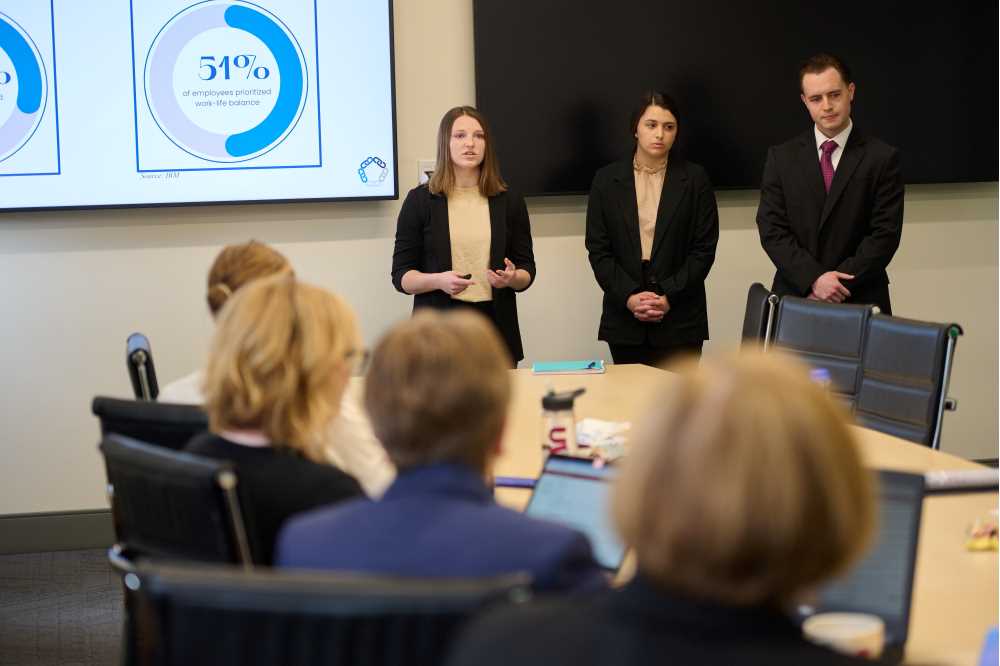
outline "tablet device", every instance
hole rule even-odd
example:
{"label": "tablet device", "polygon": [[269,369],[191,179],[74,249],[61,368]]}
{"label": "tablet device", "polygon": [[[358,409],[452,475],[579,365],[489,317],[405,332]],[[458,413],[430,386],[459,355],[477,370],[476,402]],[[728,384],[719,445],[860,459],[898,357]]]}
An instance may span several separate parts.
{"label": "tablet device", "polygon": [[616,571],[622,563],[626,550],[612,526],[609,511],[610,488],[617,470],[612,464],[594,465],[594,460],[553,454],[549,456],[537,481],[525,512],[529,516],[563,524],[584,533],[590,541],[595,558],[601,567],[610,571]]}
{"label": "tablet device", "polygon": [[874,541],[866,555],[848,572],[821,589],[816,607],[799,607],[800,618],[816,612],[858,612],[876,615],[883,619],[886,633],[882,661],[886,663],[899,663],[902,659],[908,632],[925,482],[923,475],[881,470],[877,472],[878,486],[878,508],[877,529]]}

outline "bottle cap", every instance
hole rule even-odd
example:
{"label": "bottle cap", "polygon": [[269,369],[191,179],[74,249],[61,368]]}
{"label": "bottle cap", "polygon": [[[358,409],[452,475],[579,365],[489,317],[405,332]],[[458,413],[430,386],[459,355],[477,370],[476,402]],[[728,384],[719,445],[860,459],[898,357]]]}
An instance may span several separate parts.
{"label": "bottle cap", "polygon": [[573,409],[574,402],[575,398],[584,393],[585,388],[581,388],[574,390],[561,393],[556,393],[551,390],[542,398],[542,403],[543,409],[550,411],[560,411]]}
{"label": "bottle cap", "polygon": [[822,384],[829,384],[831,381],[831,376],[829,370],[825,368],[814,368],[810,370],[809,376],[812,381]]}

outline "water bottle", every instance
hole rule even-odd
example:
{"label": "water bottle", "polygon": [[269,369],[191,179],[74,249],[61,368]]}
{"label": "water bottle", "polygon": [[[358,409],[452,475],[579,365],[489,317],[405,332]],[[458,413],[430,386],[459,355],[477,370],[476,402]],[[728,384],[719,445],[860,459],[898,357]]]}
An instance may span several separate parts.
{"label": "water bottle", "polygon": [[581,388],[575,390],[556,394],[552,389],[542,398],[542,426],[541,441],[544,456],[552,453],[575,455],[578,450],[575,427],[574,402],[575,398],[584,393],[585,389]]}

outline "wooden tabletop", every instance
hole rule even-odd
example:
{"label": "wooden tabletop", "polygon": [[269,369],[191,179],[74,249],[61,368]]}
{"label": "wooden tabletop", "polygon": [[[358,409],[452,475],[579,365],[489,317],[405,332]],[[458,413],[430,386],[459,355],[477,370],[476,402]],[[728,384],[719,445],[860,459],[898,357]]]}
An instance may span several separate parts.
{"label": "wooden tabletop", "polygon": [[[964,548],[966,530],[972,522],[997,508],[997,492],[929,496],[924,502],[906,663],[974,665],[987,629],[998,622],[998,553],[971,553]],[[550,387],[559,392],[583,387],[587,391],[576,400],[576,419],[588,417],[613,421],[634,421],[648,408],[655,387],[672,379],[670,373],[640,365],[608,365],[605,375],[532,375],[530,370],[513,370],[514,392],[496,475],[537,476],[542,466],[541,433],[541,397]],[[913,472],[979,467],[975,463],[864,428],[856,428],[862,456],[869,467]],[[502,488],[497,492],[498,501],[520,509],[525,505],[529,492]]]}

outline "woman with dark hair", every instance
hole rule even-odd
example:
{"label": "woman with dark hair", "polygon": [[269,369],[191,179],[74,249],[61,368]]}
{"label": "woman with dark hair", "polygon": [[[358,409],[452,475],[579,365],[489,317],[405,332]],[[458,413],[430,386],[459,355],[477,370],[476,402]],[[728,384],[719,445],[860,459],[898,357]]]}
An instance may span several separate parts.
{"label": "woman with dark hair", "polygon": [[645,93],[631,117],[631,128],[636,144],[632,155],[625,160],[608,165],[597,172],[590,191],[586,227],[586,245],[595,277],[605,294],[598,338],[607,342],[615,363],[661,364],[678,353],[699,354],[708,335],[707,311],[704,283],[713,262],[718,238],[718,212],[711,184],[703,167],[670,154],[678,132],[678,115],[674,101],[662,92]]}
{"label": "woman with dark hair", "polygon": [[393,285],[399,292],[414,295],[414,308],[429,307],[444,309],[462,307],[477,310],[496,325],[515,365],[524,357],[517,316],[515,292],[526,290],[534,280],[535,268],[528,214],[523,198],[510,192],[501,177],[486,119],[473,107],[461,106],[450,109],[443,117],[439,126],[436,168],[429,182],[410,191],[399,212],[391,273]]}

